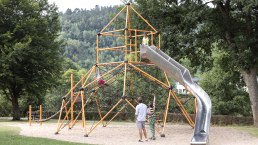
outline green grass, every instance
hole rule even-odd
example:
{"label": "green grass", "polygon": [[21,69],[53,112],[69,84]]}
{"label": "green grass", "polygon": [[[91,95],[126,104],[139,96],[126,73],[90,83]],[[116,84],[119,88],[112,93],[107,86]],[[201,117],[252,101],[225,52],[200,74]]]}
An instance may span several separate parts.
{"label": "green grass", "polygon": [[247,132],[252,135],[256,137],[258,137],[258,128],[257,128],[253,126],[235,126],[232,128],[237,128],[235,129],[241,130]]}
{"label": "green grass", "polygon": [[74,143],[70,142],[60,141],[51,139],[39,138],[31,137],[27,137],[19,135],[19,131],[20,131],[19,127],[17,127],[7,126],[1,123],[0,126],[0,145],[83,145],[79,143]]}

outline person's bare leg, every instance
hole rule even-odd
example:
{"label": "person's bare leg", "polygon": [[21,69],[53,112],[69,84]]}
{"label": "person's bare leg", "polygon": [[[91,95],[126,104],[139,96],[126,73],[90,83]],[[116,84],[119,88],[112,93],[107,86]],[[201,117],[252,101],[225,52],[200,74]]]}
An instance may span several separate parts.
{"label": "person's bare leg", "polygon": [[147,140],[147,135],[146,130],[147,129],[143,128],[143,133],[146,140]]}
{"label": "person's bare leg", "polygon": [[139,129],[139,132],[140,140],[142,140],[142,129]]}

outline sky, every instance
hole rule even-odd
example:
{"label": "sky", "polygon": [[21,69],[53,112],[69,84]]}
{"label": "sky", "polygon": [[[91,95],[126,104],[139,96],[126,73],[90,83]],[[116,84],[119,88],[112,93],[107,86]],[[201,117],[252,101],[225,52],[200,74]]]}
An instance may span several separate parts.
{"label": "sky", "polygon": [[61,11],[64,12],[69,8],[73,10],[76,8],[86,8],[88,10],[94,8],[96,5],[103,6],[119,5],[124,4],[120,1],[122,0],[48,0],[50,4],[51,3],[55,3],[58,7],[60,12]]}

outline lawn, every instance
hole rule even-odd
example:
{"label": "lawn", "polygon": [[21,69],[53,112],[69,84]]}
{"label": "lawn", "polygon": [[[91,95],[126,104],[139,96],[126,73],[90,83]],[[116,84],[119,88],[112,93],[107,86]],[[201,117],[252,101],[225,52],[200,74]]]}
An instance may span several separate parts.
{"label": "lawn", "polygon": [[84,145],[86,144],[74,143],[62,141],[59,141],[51,139],[39,138],[31,137],[27,137],[19,135],[19,131],[20,131],[19,127],[15,127],[6,125],[6,123],[0,122],[0,145],[47,145],[45,144],[52,145]]}

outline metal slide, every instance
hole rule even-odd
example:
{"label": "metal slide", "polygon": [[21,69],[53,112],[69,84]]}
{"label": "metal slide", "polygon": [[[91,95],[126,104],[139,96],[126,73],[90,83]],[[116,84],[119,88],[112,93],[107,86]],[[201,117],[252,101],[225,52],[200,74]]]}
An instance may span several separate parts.
{"label": "metal slide", "polygon": [[179,82],[182,85],[189,91],[197,98],[197,113],[195,121],[194,132],[193,137],[190,143],[194,145],[200,144],[198,145],[208,144],[209,129],[210,125],[211,112],[211,108],[212,106],[211,101],[208,95],[202,88],[192,81],[192,78],[188,69],[187,69],[176,61],[163,52],[159,49],[154,46],[141,45],[140,51],[141,57],[142,58],[146,58],[150,60],[151,62],[155,64],[169,75],[175,80]]}

